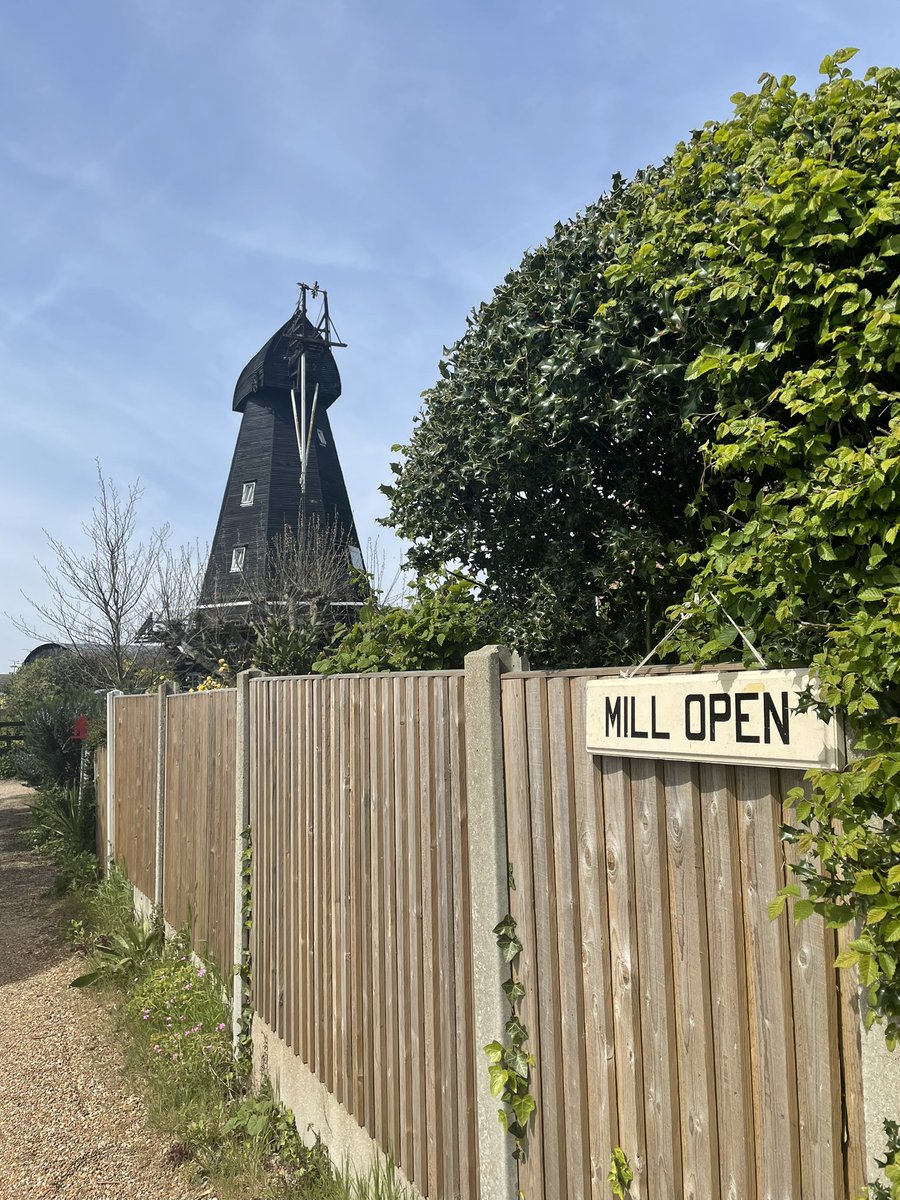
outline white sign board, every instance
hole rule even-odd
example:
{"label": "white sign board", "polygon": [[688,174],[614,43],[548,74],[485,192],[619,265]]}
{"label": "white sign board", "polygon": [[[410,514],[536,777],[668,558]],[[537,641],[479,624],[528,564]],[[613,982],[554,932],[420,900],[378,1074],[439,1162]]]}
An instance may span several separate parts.
{"label": "white sign board", "polygon": [[811,768],[840,769],[846,760],[841,722],[835,717],[825,723],[812,708],[798,712],[799,700],[810,680],[804,669],[645,676],[638,678],[611,677],[586,682],[586,740],[589,753],[622,756],[803,769]]}

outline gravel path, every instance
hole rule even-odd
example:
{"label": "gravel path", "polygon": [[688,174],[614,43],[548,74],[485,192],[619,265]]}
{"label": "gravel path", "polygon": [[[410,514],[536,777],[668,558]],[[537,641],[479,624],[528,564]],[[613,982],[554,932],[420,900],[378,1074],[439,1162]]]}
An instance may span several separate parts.
{"label": "gravel path", "polygon": [[146,1129],[141,1101],[130,1093],[120,1071],[121,1058],[109,1035],[108,1023],[93,994],[68,988],[69,981],[84,970],[84,961],[63,942],[49,891],[54,872],[40,857],[25,849],[19,835],[24,823],[29,793],[22,785],[0,781],[0,1200],[194,1200],[206,1192],[191,1188],[164,1163],[166,1144]]}

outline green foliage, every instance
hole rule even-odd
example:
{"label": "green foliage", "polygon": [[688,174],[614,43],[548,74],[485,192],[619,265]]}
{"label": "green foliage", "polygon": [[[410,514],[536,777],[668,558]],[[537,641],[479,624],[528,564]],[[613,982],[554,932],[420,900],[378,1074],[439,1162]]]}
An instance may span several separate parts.
{"label": "green foliage", "polygon": [[15,758],[12,752],[0,752],[0,779],[6,780],[10,779],[14,779],[18,776],[18,771]]}
{"label": "green foliage", "polygon": [[60,693],[74,690],[91,691],[94,679],[73,652],[63,652],[43,657],[18,667],[9,678],[0,694],[0,711],[4,720],[21,720],[34,705],[51,699]]}
{"label": "green foliage", "polygon": [[98,866],[94,850],[96,809],[92,788],[49,788],[37,793],[31,804],[26,839],[31,846],[51,858],[56,869],[54,888],[57,894],[76,893],[92,887],[97,882]]}
{"label": "green foliage", "polygon": [[[705,431],[706,480],[692,510],[703,519],[706,547],[682,560],[695,572],[691,590],[699,599],[678,644],[683,658],[714,662],[735,639],[713,597],[749,632],[771,666],[810,663],[820,683],[809,699],[826,716],[838,709],[849,715],[861,757],[840,773],[811,772],[811,794],[793,793],[804,912],[818,911],[836,928],[859,916],[865,927],[838,962],[857,967],[870,996],[869,1020],[881,1016],[891,1045],[900,1037],[900,977],[896,972],[900,922],[900,755],[896,730],[900,703],[900,433],[898,272],[900,200],[900,70],[872,69],[861,80],[843,65],[854,52],[840,51],[822,64],[828,78],[811,96],[796,91],[793,78],[762,77],[759,94],[736,96],[733,120],[707,127],[677,149],[665,178],[633,185],[643,233],[639,246],[623,245],[605,275],[606,291],[597,311],[607,337],[625,336],[622,317],[640,296],[677,311],[680,326],[692,334],[667,333],[667,360],[676,364],[695,432]],[[644,336],[631,336],[636,361],[652,365],[661,352]],[[623,382],[634,393],[647,368],[638,364]]]}
{"label": "green foliage", "polygon": [[102,936],[94,941],[91,951],[93,969],[71,981],[70,986],[79,988],[96,984],[115,985],[125,988],[135,986],[138,980],[147,973],[161,954],[164,946],[164,931],[161,923],[136,922],[117,932]]}
{"label": "green foliage", "polygon": [[870,1183],[868,1187],[869,1200],[900,1200],[900,1127],[895,1120],[885,1120],[883,1124],[886,1138],[886,1150],[884,1159],[876,1159],[876,1164],[884,1173],[888,1183],[878,1182]]}
{"label": "green foliage", "polygon": [[88,729],[102,719],[103,698],[81,688],[56,693],[25,706],[21,712],[24,723],[23,744],[12,752],[18,772],[26,782],[44,787],[58,787],[73,786],[77,783],[82,766],[83,741],[72,736],[76,721],[81,717],[88,717]]}
{"label": "green foliage", "polygon": [[[140,960],[150,969],[136,970],[123,977],[129,985],[124,1010],[132,1040],[132,1053],[139,1058],[150,1081],[164,1084],[167,1108],[189,1111],[198,1093],[212,1089],[230,1095],[236,1081],[231,1042],[231,1012],[223,997],[221,981],[214,969],[192,959],[188,934],[181,933],[168,944],[155,944],[153,955]],[[133,940],[140,945],[151,932],[162,934],[161,926],[151,931],[141,924],[133,924]],[[111,943],[123,937],[112,934]]]}
{"label": "green foliage", "polygon": [[96,806],[91,789],[71,786],[63,788],[50,788],[36,794],[30,808],[30,840],[32,845],[54,855],[60,852],[93,852],[96,835]]}
{"label": "green foliage", "polygon": [[302,675],[309,674],[317,657],[321,654],[329,639],[329,626],[320,618],[308,618],[292,623],[276,617],[269,617],[268,621],[258,632],[252,653],[253,665],[268,675]]}
{"label": "green foliage", "polygon": [[359,621],[350,627],[338,626],[331,649],[313,665],[313,671],[323,674],[436,670],[462,667],[465,654],[497,639],[492,604],[475,596],[473,582],[464,579],[423,576],[411,586],[407,607],[382,607],[373,598],[361,608]]}
{"label": "green foliage", "polygon": [[[498,1119],[514,1140],[513,1157],[518,1160],[524,1158],[528,1124],[537,1104],[530,1090],[530,1069],[535,1063],[534,1057],[523,1048],[529,1035],[519,1016],[518,1007],[525,991],[513,966],[510,976],[502,985],[510,1008],[510,1015],[505,1025],[505,1035],[502,1041],[496,1040],[483,1047],[488,1058],[491,1094],[504,1105],[498,1110]],[[505,962],[514,964],[523,947],[517,933],[516,922],[510,913],[493,930]],[[510,866],[510,887],[514,885]]]}
{"label": "green foliage", "polygon": [[627,1157],[621,1147],[615,1147],[612,1152],[607,1180],[613,1194],[621,1200],[625,1197],[634,1178],[634,1174]]}

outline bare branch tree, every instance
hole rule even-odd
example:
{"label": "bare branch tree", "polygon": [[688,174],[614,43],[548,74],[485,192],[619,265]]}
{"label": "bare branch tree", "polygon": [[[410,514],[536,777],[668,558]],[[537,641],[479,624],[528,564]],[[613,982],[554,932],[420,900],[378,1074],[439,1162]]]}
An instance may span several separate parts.
{"label": "bare branch tree", "polygon": [[38,621],[16,620],[17,628],[34,638],[60,641],[80,659],[87,676],[99,686],[127,689],[140,679],[156,678],[168,656],[164,646],[145,641],[148,616],[164,609],[171,616],[179,606],[182,620],[196,601],[195,579],[182,552],[170,551],[168,525],[152,531],[146,541],[138,538],[136,524],[142,489],[136,481],[123,494],[97,463],[98,494],[89,519],[83,525],[86,547],[76,550],[44,531],[55,560],[52,565],[39,564],[48,589],[48,599],[38,601],[25,596],[37,616]]}
{"label": "bare branch tree", "polygon": [[339,526],[309,519],[295,529],[285,526],[281,533],[265,542],[256,558],[259,564],[254,577],[244,577],[250,595],[253,624],[275,616],[293,626],[302,620],[328,618],[330,609],[358,604],[360,597],[360,587],[350,566],[347,538]]}

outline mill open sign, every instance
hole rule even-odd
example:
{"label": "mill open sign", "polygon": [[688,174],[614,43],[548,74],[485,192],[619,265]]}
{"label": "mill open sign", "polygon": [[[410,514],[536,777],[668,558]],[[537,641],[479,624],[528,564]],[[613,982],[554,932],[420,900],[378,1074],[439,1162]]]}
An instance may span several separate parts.
{"label": "mill open sign", "polygon": [[586,744],[589,753],[774,767],[841,769],[845,760],[843,730],[836,716],[826,723],[813,708],[799,712],[800,697],[809,686],[809,673],[803,670],[775,670],[769,671],[729,672],[590,680],[586,686]]}

